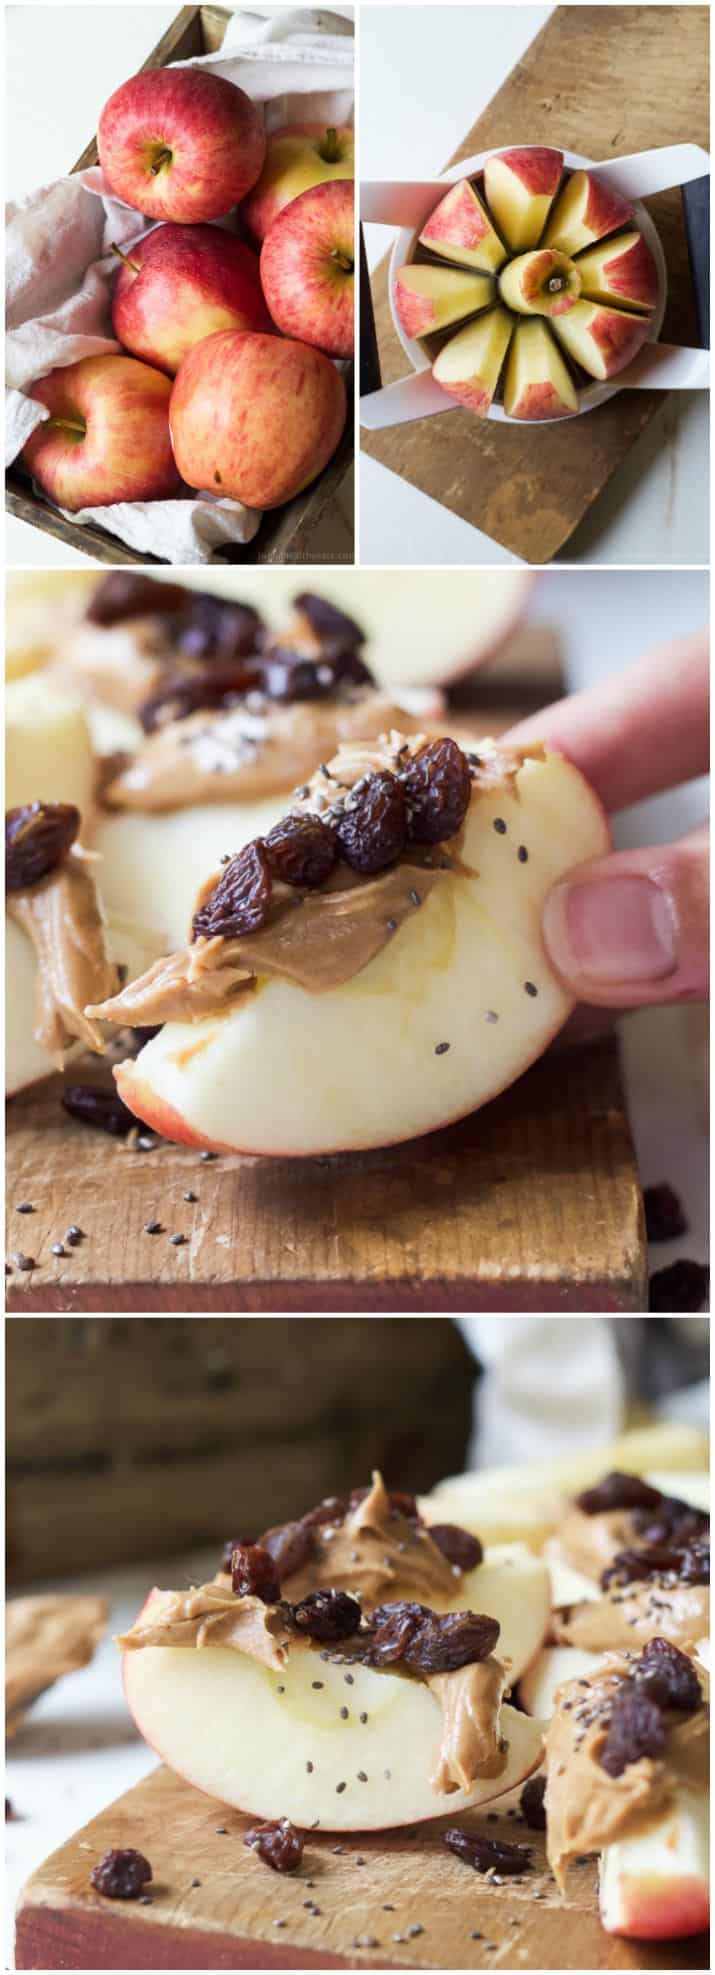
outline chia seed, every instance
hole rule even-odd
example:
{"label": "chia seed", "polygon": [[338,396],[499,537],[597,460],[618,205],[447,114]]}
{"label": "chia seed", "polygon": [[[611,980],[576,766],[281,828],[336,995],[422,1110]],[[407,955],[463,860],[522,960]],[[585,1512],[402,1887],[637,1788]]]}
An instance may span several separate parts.
{"label": "chia seed", "polygon": [[20,1272],[26,1272],[31,1271],[37,1266],[35,1258],[19,1253],[12,1256],[13,1262]]}
{"label": "chia seed", "polygon": [[421,903],[421,896],[415,889],[411,889],[409,893],[409,899],[413,906],[418,907]]}
{"label": "chia seed", "polygon": [[345,1781],[341,1781],[336,1787],[336,1793],[340,1794],[344,1792],[346,1788],[346,1784]]}
{"label": "chia seed", "polygon": [[505,820],[500,817],[494,818],[493,826],[496,833],[502,835],[506,834],[507,830],[507,825]]}
{"label": "chia seed", "polygon": [[536,997],[538,993],[538,990],[536,986],[533,982],[527,980],[524,984],[525,991],[529,996]]}
{"label": "chia seed", "polygon": [[25,1215],[34,1213],[35,1209],[33,1204],[28,1202],[22,1202],[17,1205],[15,1210],[17,1213]]}
{"label": "chia seed", "polygon": [[219,1156],[216,1152],[208,1150],[202,1150],[200,1153],[200,1161],[206,1163],[214,1160]]}
{"label": "chia seed", "polygon": [[184,1201],[193,1204],[197,1202],[198,1196],[191,1190],[184,1192],[183,1197]]}
{"label": "chia seed", "polygon": [[492,1010],[487,1010],[485,1019],[488,1023],[492,1024],[497,1022],[499,1018],[497,1012]]}
{"label": "chia seed", "polygon": [[449,1051],[451,1045],[446,1040],[436,1045],[434,1052],[436,1056],[440,1056]]}
{"label": "chia seed", "polygon": [[62,1243],[58,1242],[52,1244],[51,1253],[56,1256],[61,1257],[65,1255],[66,1251]]}
{"label": "chia seed", "polygon": [[161,1228],[161,1224],[157,1221],[151,1221],[144,1224],[143,1231],[150,1235],[155,1235],[162,1231]]}
{"label": "chia seed", "polygon": [[177,1247],[186,1244],[186,1236],[182,1233],[175,1233],[169,1237],[169,1244]]}
{"label": "chia seed", "polygon": [[519,845],[517,853],[518,861],[523,864],[528,861],[528,849],[523,845]]}

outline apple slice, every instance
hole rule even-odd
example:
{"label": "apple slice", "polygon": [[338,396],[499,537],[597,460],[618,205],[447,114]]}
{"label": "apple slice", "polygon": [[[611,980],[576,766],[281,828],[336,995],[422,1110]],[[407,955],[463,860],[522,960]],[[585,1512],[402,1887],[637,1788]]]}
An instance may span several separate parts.
{"label": "apple slice", "polygon": [[[5,710],[6,764],[6,810],[39,800],[50,803],[73,803],[84,820],[92,815],[96,769],[88,720],[78,695],[66,693],[50,682],[47,672],[30,673],[7,684]],[[83,840],[89,840],[86,826]]]}
{"label": "apple slice", "polygon": [[489,272],[495,272],[506,258],[506,250],[492,224],[489,214],[470,181],[466,178],[451,187],[431,214],[419,236],[421,243],[442,258]]}
{"label": "apple slice", "polygon": [[[278,1673],[229,1648],[148,1647],[123,1654],[123,1679],[128,1706],[141,1734],[175,1772],[212,1797],[260,1817],[288,1816],[300,1828],[320,1827],[328,1830],[377,1829],[423,1821],[491,1801],[516,1785],[538,1765],[542,1746],[539,1725],[503,1703],[499,1723],[508,1744],[507,1764],[499,1777],[478,1779],[472,1791],[439,1796],[429,1784],[440,1737],[441,1708],[425,1683],[355,1663],[352,1687],[346,1689],[343,1669],[309,1650],[292,1652]],[[143,1614],[150,1618],[153,1592]]]}
{"label": "apple slice", "polygon": [[555,317],[567,313],[573,306],[581,291],[581,279],[578,267],[567,256],[552,248],[543,248],[520,256],[509,262],[499,278],[499,287],[503,301],[521,314]]}
{"label": "apple slice", "polygon": [[207,872],[218,868],[222,854],[235,852],[253,838],[264,834],[285,813],[286,793],[251,802],[199,804],[161,814],[101,812],[93,840],[102,857],[101,886],[107,910],[142,928],[154,942],[153,958],[181,946],[187,938],[196,898]]}
{"label": "apple slice", "polygon": [[420,905],[419,893],[398,930],[359,973],[317,996],[287,979],[262,977],[257,990],[241,997],[234,1007],[196,1022],[168,1022],[136,1059],[121,1065],[116,1073],[120,1093],[131,1109],[171,1140],[294,1157],[398,1142],[457,1119],[498,1093],[541,1053],[571,1011],[571,998],[548,964],[541,937],[541,913],[550,886],[573,864],[604,853],[610,841],[603,811],[580,773],[560,755],[539,750],[522,760],[480,742],[483,783],[475,786],[460,842],[461,871],[444,876]]}
{"label": "apple slice", "polygon": [[512,252],[535,246],[540,239],[561,179],[563,156],[560,151],[538,146],[513,148],[487,159],[484,169],[484,185],[487,202],[500,233]]}
{"label": "apple slice", "polygon": [[683,1938],[706,1931],[709,1926],[709,1852],[707,1802],[702,1794],[679,1786],[667,1812],[643,1835],[625,1838],[605,1848],[599,1862],[599,1901],[601,1921],[606,1933],[644,1940]]}
{"label": "apple slice", "polygon": [[575,254],[634,219],[633,207],[620,194],[591,171],[578,170],[569,177],[561,193],[547,227],[543,244],[555,247],[569,255]]}
{"label": "apple slice", "polygon": [[609,239],[582,254],[577,264],[581,280],[581,290],[586,299],[621,305],[645,312],[654,309],[658,295],[658,276],[654,257],[642,235],[636,230]]}
{"label": "apple slice", "polygon": [[570,1646],[544,1646],[537,1653],[519,1679],[519,1699],[528,1714],[542,1720],[548,1720],[553,1713],[555,1692],[563,1681],[589,1677],[604,1655]]}
{"label": "apple slice", "polygon": [[488,305],[494,294],[494,281],[488,275],[422,264],[408,263],[400,270],[395,280],[395,305],[402,328],[410,337],[421,337],[475,313]]}
{"label": "apple slice", "polygon": [[570,355],[592,376],[603,381],[616,375],[629,364],[648,338],[649,324],[646,319],[601,304],[579,299],[568,314],[554,322],[555,333]]}
{"label": "apple slice", "polygon": [[524,420],[544,420],[574,415],[578,409],[578,397],[573,381],[545,323],[537,318],[517,323],[506,369],[504,389],[504,408],[507,416]]}
{"label": "apple slice", "polygon": [[492,402],[511,337],[513,325],[507,310],[497,307],[489,310],[456,334],[444,345],[433,366],[433,375],[447,393],[459,403],[480,415],[486,415]]}

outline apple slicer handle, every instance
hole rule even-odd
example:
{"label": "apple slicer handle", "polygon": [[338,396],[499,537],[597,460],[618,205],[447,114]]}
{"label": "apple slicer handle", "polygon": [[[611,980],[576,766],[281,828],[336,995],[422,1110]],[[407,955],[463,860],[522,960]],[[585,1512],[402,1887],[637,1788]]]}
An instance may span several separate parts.
{"label": "apple slicer handle", "polygon": [[693,179],[704,176],[709,170],[708,152],[693,143],[661,147],[648,151],[595,163],[593,168],[601,180],[612,183],[625,198],[642,199],[673,187],[685,185]]}
{"label": "apple slicer handle", "polygon": [[430,370],[424,370],[371,393],[360,400],[360,422],[366,430],[377,430],[457,408],[455,400],[449,397],[434,379]]}
{"label": "apple slicer handle", "polygon": [[390,226],[415,228],[421,225],[448,188],[445,179],[430,181],[364,181],[361,186],[360,199],[360,215],[362,223],[377,223]]}
{"label": "apple slicer handle", "polygon": [[618,385],[627,388],[682,390],[708,389],[710,382],[710,360],[709,351],[697,348],[656,343],[647,343],[627,367],[618,376]]}

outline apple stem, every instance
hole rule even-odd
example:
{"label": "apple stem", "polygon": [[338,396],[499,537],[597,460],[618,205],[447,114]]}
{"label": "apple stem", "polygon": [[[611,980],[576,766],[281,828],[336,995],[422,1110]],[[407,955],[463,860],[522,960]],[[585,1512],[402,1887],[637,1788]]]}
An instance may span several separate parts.
{"label": "apple stem", "polygon": [[137,275],[141,270],[140,265],[134,262],[126,255],[122,251],[116,243],[111,243],[111,250],[120,260],[124,266]]}
{"label": "apple stem", "polygon": [[330,258],[341,270],[351,274],[354,269],[354,261],[348,254],[337,248],[332,251]]}
{"label": "apple stem", "polygon": [[86,423],[81,420],[75,420],[58,416],[52,416],[45,422],[44,430],[55,429],[83,439],[86,434]]}
{"label": "apple stem", "polygon": [[170,149],[162,147],[151,166],[152,175],[157,175],[161,169],[166,163],[171,161],[172,153]]}
{"label": "apple stem", "polygon": [[325,137],[319,149],[320,155],[324,162],[333,163],[339,161],[340,150],[336,127],[329,127],[326,131]]}

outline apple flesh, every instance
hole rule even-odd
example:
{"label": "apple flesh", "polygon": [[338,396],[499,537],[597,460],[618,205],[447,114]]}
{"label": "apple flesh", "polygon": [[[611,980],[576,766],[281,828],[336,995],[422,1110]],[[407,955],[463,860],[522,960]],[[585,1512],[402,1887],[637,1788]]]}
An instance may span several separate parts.
{"label": "apple flesh", "polygon": [[190,351],[181,364],[171,393],[170,426],[175,455],[182,477],[193,488],[236,499],[259,510],[281,506],[317,477],[336,449],[344,427],[347,407],[344,381],[331,361],[321,352],[289,338],[227,330],[209,338]]}
{"label": "apple flesh", "polygon": [[581,277],[578,267],[568,257],[554,249],[544,248],[520,256],[509,262],[498,279],[502,300],[511,308],[522,314],[550,317],[562,316],[572,308],[581,291]]}
{"label": "apple flesh", "polygon": [[578,262],[582,293],[586,299],[610,303],[648,312],[654,308],[658,297],[658,278],[655,260],[643,236],[636,230],[607,240],[582,254]]}
{"label": "apple flesh", "polygon": [[567,255],[574,255],[618,228],[633,221],[633,208],[620,194],[591,171],[578,170],[568,178],[548,223],[543,244],[557,248]]}
{"label": "apple flesh", "polygon": [[219,218],[242,200],[260,176],[267,147],[261,114],[245,92],[227,80],[192,67],[145,70],[124,83],[111,96],[100,114],[97,137],[100,161],[107,185],[114,195],[149,218],[186,223],[201,222]]}
{"label": "apple flesh", "polygon": [[[548,965],[540,933],[544,900],[553,883],[573,864],[604,853],[610,840],[602,808],[577,770],[556,753],[527,759],[512,782],[508,777],[473,798],[464,827],[462,858],[471,875],[455,875],[436,888],[364,970],[338,988],[313,995],[284,979],[267,979],[229,1013],[196,1024],[169,1022],[135,1059],[118,1067],[117,1085],[128,1107],[168,1138],[189,1143],[295,1157],[388,1144],[439,1128],[494,1097],[540,1055],[570,1013],[573,1001]],[[518,846],[528,848],[527,861],[517,858]],[[449,1051],[435,1053],[441,1040],[449,1041]]]}
{"label": "apple flesh", "polygon": [[568,1646],[542,1646],[520,1677],[519,1684],[519,1701],[528,1714],[543,1721],[550,1719],[554,1711],[556,1690],[562,1682],[590,1677],[604,1656],[596,1652]]}
{"label": "apple flesh", "polygon": [[678,1787],[670,1808],[646,1834],[622,1839],[604,1849],[599,1861],[599,1901],[601,1922],[607,1933],[641,1940],[683,1938],[709,1930],[709,1851],[707,1802],[701,1793]]}
{"label": "apple flesh", "polygon": [[102,893],[108,910],[141,929],[153,947],[153,959],[186,943],[196,899],[208,871],[218,869],[221,856],[264,834],[285,813],[286,793],[254,802],[195,805],[163,814],[100,812],[92,843],[102,856],[101,875]]}
{"label": "apple flesh", "polygon": [[[58,1064],[37,1042],[34,1035],[36,990],[38,977],[38,963],[34,944],[25,929],[6,916],[6,977],[5,1066],[6,1092],[8,1096],[55,1073]],[[126,971],[126,978],[131,979],[143,971],[155,956],[150,945],[132,928],[130,932],[122,923],[114,925],[108,920],[106,928],[106,943],[109,957]],[[82,1044],[71,1041],[65,1054],[68,1062],[81,1053]]]}
{"label": "apple flesh", "polygon": [[649,323],[647,319],[597,303],[579,299],[567,315],[559,318],[554,325],[555,332],[571,357],[591,376],[600,380],[607,380],[621,372],[633,359],[649,337]]}
{"label": "apple flesh", "polygon": [[450,187],[425,224],[419,237],[422,244],[444,259],[492,273],[501,266],[506,256],[506,250],[492,224],[489,214],[470,181],[465,179]]}
{"label": "apple flesh", "polygon": [[342,179],[313,186],[291,201],[271,227],[261,250],[260,273],[264,294],[272,319],[285,336],[293,336],[336,357],[349,358],[354,351],[354,197],[352,180]]}
{"label": "apple flesh", "polygon": [[445,344],[433,366],[433,375],[447,393],[462,405],[485,417],[492,402],[511,337],[513,325],[507,310],[497,307],[488,311],[460,331]]}
{"label": "apple flesh", "polygon": [[509,355],[504,384],[504,409],[508,416],[524,420],[545,420],[574,415],[578,409],[577,392],[561,355],[545,323],[537,318],[517,324]]}
{"label": "apple flesh", "polygon": [[186,353],[199,341],[222,329],[270,331],[271,321],[261,287],[258,258],[242,241],[218,226],[169,224],[155,228],[125,254],[116,249],[121,265],[113,294],[112,317],[116,338],[134,355],[174,376]]}
{"label": "apple flesh", "polygon": [[72,803],[78,808],[83,821],[92,812],[96,770],[87,714],[78,695],[67,694],[43,674],[31,674],[7,684],[5,699],[5,805],[7,810],[39,800],[50,803]]}
{"label": "apple flesh", "polygon": [[162,372],[130,357],[109,355],[86,358],[66,367],[56,369],[30,387],[29,395],[48,409],[50,417],[35,429],[23,449],[23,462],[43,491],[59,506],[69,511],[124,502],[160,500],[179,494],[180,482],[169,434],[170,381]]}
{"label": "apple flesh", "polygon": [[492,215],[503,238],[512,252],[535,246],[541,238],[554,197],[559,187],[563,165],[562,152],[545,147],[535,146],[511,149],[487,159],[484,170],[485,195]]}
{"label": "apple flesh", "polygon": [[279,213],[293,200],[312,186],[333,180],[352,179],[354,175],[354,131],[347,126],[329,127],[316,123],[286,125],[268,136],[264,165],[257,183],[243,203],[242,214],[254,238],[262,243]]}
{"label": "apple flesh", "polygon": [[416,338],[446,327],[486,307],[493,299],[494,283],[492,278],[484,274],[466,272],[423,264],[409,263],[398,272],[395,284],[395,306],[402,327],[410,337]]}

